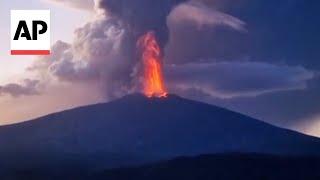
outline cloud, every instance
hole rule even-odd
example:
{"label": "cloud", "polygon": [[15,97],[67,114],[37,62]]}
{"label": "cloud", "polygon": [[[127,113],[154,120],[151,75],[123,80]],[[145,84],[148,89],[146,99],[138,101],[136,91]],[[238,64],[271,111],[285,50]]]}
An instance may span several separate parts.
{"label": "cloud", "polygon": [[[138,69],[140,60],[136,53],[136,43],[139,36],[149,30],[153,30],[157,33],[159,40],[166,43],[167,31],[166,19],[172,8],[177,4],[184,0],[174,1],[173,0],[156,2],[147,0],[124,1],[102,0],[97,2],[97,7],[105,11],[105,15],[100,15],[80,28],[75,30],[75,35],[74,42],[70,44],[60,41],[56,42],[52,48],[52,55],[47,57],[40,57],[28,70],[38,73],[42,77],[48,82],[55,80],[59,82],[76,83],[98,83],[104,91],[107,99],[123,95],[138,89]],[[197,6],[195,11],[200,14],[202,6]],[[204,13],[209,13],[208,8]],[[196,18],[195,22],[200,20]]]}
{"label": "cloud", "polygon": [[135,66],[134,55],[129,53],[135,52],[131,49],[136,45],[131,43],[130,39],[127,35],[126,30],[121,23],[117,19],[104,17],[100,17],[75,30],[75,37],[74,42],[70,44],[60,41],[56,42],[53,46],[51,56],[41,56],[28,70],[38,73],[44,72],[46,77],[44,78],[54,79],[60,82],[77,83],[90,83],[94,82],[100,85],[105,91],[106,97],[110,98],[116,95],[122,95],[130,90],[133,78],[131,74]]}
{"label": "cloud", "polygon": [[79,9],[88,10],[92,11],[94,8],[95,4],[94,0],[47,0],[47,1],[61,5],[66,6],[73,8]]}
{"label": "cloud", "polygon": [[[160,1],[142,0],[97,0],[95,5],[106,14],[97,17],[76,30],[74,42],[70,43],[59,41],[52,46],[52,55],[39,57],[37,61],[28,70],[35,72],[42,80],[48,84],[52,81],[71,83],[96,83],[104,90],[107,99],[119,96],[137,90],[137,68],[139,64],[139,58],[136,53],[136,43],[138,36],[149,30],[154,30],[158,33],[158,37],[165,45],[168,34],[167,24],[170,29],[170,41],[166,48],[165,68],[168,74],[169,83],[184,89],[196,89],[211,95],[226,98],[242,96],[255,96],[266,93],[279,91],[301,89],[306,88],[306,82],[313,77],[313,73],[301,67],[278,66],[266,63],[248,62],[239,62],[238,52],[241,52],[241,45],[234,40],[236,36],[247,34],[246,23],[235,17],[206,6],[197,1],[173,0]],[[236,61],[228,62],[226,57],[216,58],[211,58],[210,55],[222,54],[234,54]],[[92,1],[63,1],[58,2],[72,4],[78,6],[90,3]],[[227,43],[223,44],[219,38],[218,33],[228,33],[222,36]],[[219,75],[224,73],[223,80]],[[229,53],[226,49],[231,46]]]}
{"label": "cloud", "polygon": [[[196,89],[212,96],[227,98],[242,96],[255,96],[270,92],[289,90],[302,89],[306,87],[306,81],[313,77],[313,73],[301,67],[278,66],[266,63],[232,62],[217,63],[216,59],[206,59],[207,63],[202,62],[201,53],[201,42],[191,43],[190,49],[177,49],[178,46],[171,46],[179,41],[184,42],[186,38],[182,38],[177,30],[181,30],[187,24],[195,33],[185,35],[198,40],[203,31],[214,32],[217,28],[234,33],[246,33],[245,23],[237,18],[207,7],[199,3],[190,2],[178,4],[184,0],[178,1],[169,0],[156,4],[148,0],[123,1],[101,0],[97,2],[97,6],[105,11],[105,16],[99,16],[76,30],[74,40],[71,44],[59,41],[54,44],[51,56],[41,56],[28,70],[35,72],[48,84],[52,81],[71,83],[94,83],[99,85],[105,94],[106,99],[117,97],[137,90],[137,69],[140,61],[136,54],[136,30],[142,33],[149,28],[155,28],[165,35],[167,26],[162,22],[168,18],[168,24],[173,32],[167,49],[169,53],[165,62],[165,66],[170,84],[181,89]],[[188,59],[177,56],[170,57],[170,52],[178,52],[182,54],[190,55]],[[149,11],[154,13],[146,17],[145,13],[149,14]],[[224,74],[223,80],[219,75]],[[191,56],[195,53],[199,56]],[[238,74],[233,73],[235,69]]]}
{"label": "cloud", "polygon": [[[156,32],[159,40],[163,45],[166,44],[168,31],[166,23],[167,16],[175,5],[185,0],[149,1],[151,0],[124,0],[120,1],[110,0],[100,0],[96,2],[97,8],[96,10],[99,15],[82,27],[75,30],[75,35],[74,40],[71,44],[59,41],[52,46],[52,55],[48,57],[39,57],[35,64],[28,69],[44,77],[46,82],[53,81],[71,83],[95,83],[100,85],[104,92],[107,99],[114,98],[133,91],[138,85],[138,70],[140,59],[137,55],[136,50],[136,43],[139,36],[151,30]],[[104,14],[100,14],[102,9]]]}
{"label": "cloud", "polygon": [[319,75],[316,73],[314,78],[307,82],[307,88],[287,91],[279,91],[268,93],[263,94],[259,96],[253,97],[238,97],[230,99],[223,99],[223,100],[206,96],[206,99],[201,99],[207,102],[217,104],[257,118],[278,125],[285,127],[297,127],[302,125],[302,124],[310,122],[309,120],[313,117],[319,114],[320,106],[320,102],[316,100],[320,98],[320,82]]}
{"label": "cloud", "polygon": [[174,8],[174,9],[170,14],[169,18],[170,24],[178,24],[190,22],[195,24],[197,29],[200,30],[206,26],[218,26],[227,27],[237,31],[241,31],[243,32],[247,31],[245,27],[245,22],[244,22],[237,18],[232,16],[216,10],[208,7],[201,3],[195,2],[187,2],[189,3],[184,3]]}
{"label": "cloud", "polygon": [[168,18],[168,24],[170,31],[170,40],[165,49],[166,63],[180,64],[200,61],[204,59],[208,59],[215,60],[219,59],[223,60],[236,59],[241,59],[247,56],[245,49],[248,35],[251,31],[246,29],[246,23],[243,21],[235,17],[205,6],[202,4],[193,2],[189,2],[177,6],[171,13]]}
{"label": "cloud", "polygon": [[38,88],[39,82],[38,80],[34,80],[26,79],[21,83],[11,83],[1,86],[0,87],[0,96],[9,95],[13,96],[11,97],[27,96],[31,95],[35,95],[39,94]]}
{"label": "cloud", "polygon": [[169,82],[169,86],[176,91],[184,91],[192,89],[199,91],[212,97],[225,98],[231,98],[247,96],[247,97],[260,95],[273,92],[304,89],[307,87],[307,81],[312,79],[315,75],[313,71],[309,71],[302,67],[298,67],[280,66],[266,63],[254,62],[221,62],[219,63],[195,63],[180,65],[170,65],[166,67],[166,78]]}

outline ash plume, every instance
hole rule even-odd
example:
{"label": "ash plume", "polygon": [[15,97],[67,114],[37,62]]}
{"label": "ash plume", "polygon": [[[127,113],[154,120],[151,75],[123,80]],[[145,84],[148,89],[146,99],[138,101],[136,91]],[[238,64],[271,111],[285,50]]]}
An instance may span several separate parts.
{"label": "ash plume", "polygon": [[[153,31],[163,50],[169,38],[169,30],[167,26],[167,18],[173,8],[177,5],[186,0],[164,0],[160,1],[142,0],[97,0],[95,6],[97,17],[81,27],[75,30],[75,35],[74,42],[71,44],[59,41],[53,46],[52,54],[51,58],[41,57],[29,70],[36,72],[48,72],[48,75],[61,82],[80,83],[88,84],[95,83],[104,94],[105,99],[109,100],[123,95],[139,89],[140,83],[139,81],[141,60],[137,53],[136,45],[139,38],[149,31]],[[103,12],[101,16],[100,12]]]}
{"label": "ash plume", "polygon": [[99,0],[98,3],[98,7],[102,8],[108,15],[117,17],[123,21],[127,24],[135,39],[136,39],[147,32],[151,30],[155,32],[158,39],[162,48],[163,48],[169,38],[169,30],[167,24],[167,17],[173,8],[180,3],[187,1],[185,0],[131,0]]}

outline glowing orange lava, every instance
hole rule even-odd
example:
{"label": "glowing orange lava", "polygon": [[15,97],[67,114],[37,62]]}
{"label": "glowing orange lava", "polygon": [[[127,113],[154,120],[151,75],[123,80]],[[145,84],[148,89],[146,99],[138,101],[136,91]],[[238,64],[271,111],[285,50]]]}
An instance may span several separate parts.
{"label": "glowing orange lava", "polygon": [[167,96],[167,92],[164,83],[162,68],[161,50],[159,45],[156,39],[154,32],[150,31],[141,37],[138,41],[138,47],[142,52],[143,70],[144,68],[143,81],[143,91],[146,96],[151,97],[165,97]]}

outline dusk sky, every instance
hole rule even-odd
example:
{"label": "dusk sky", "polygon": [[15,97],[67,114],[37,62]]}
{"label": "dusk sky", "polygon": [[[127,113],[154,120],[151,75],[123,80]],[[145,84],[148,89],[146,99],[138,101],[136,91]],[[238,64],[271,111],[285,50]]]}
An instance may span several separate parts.
{"label": "dusk sky", "polygon": [[[194,0],[188,1],[180,0],[172,7],[160,6],[154,14],[169,10],[163,22],[160,16],[153,19],[139,17],[139,11],[148,11],[146,0],[133,1],[121,0],[128,4],[128,8],[119,9],[112,0],[99,1],[89,0],[31,0],[27,2],[22,0],[0,1],[0,39],[0,124],[8,124],[20,122],[51,113],[83,105],[109,101],[129,93],[138,92],[135,82],[139,79],[135,74],[137,64],[133,56],[131,32],[137,30],[126,27],[126,23],[135,22],[139,24],[138,31],[143,31],[150,27],[155,28],[159,36],[160,44],[164,51],[164,79],[170,93],[224,107],[282,127],[288,128],[316,136],[320,136],[320,80],[319,76],[320,64],[320,39],[318,34],[320,30],[318,1],[288,0],[255,0]],[[51,9],[52,52],[51,56],[10,56],[10,11],[14,9]],[[129,16],[130,12],[135,12],[134,16]]]}

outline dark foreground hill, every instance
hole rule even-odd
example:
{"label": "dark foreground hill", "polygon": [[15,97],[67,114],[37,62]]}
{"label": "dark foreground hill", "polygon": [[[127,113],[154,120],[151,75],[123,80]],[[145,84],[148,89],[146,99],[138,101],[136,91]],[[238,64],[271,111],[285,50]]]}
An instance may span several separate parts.
{"label": "dark foreground hill", "polygon": [[137,165],[184,156],[194,156],[202,154],[223,153],[228,152],[255,153],[285,155],[314,156],[320,156],[320,139],[273,126],[257,120],[225,109],[210,105],[185,99],[172,95],[167,98],[148,98],[142,95],[136,94],[127,96],[109,103],[87,106],[49,115],[35,120],[13,125],[0,127],[0,175],[10,172],[18,172],[38,169],[42,172],[48,170],[54,174],[62,174],[66,172],[99,170],[131,165]]}
{"label": "dark foreground hill", "polygon": [[197,157],[191,157],[179,158],[164,162],[133,168],[127,168],[108,170],[90,175],[85,178],[86,179],[105,180],[103,179],[114,180],[183,180],[262,180],[320,180],[320,158],[302,157],[286,157],[252,154],[221,154],[219,155],[204,155]]}
{"label": "dark foreground hill", "polygon": [[66,171],[59,174],[53,174],[44,169],[30,169],[22,170],[9,174],[5,174],[1,176],[1,180],[68,180],[72,179],[77,180],[217,180],[302,180],[320,180],[320,158],[308,157],[301,157],[279,156],[252,154],[237,154],[232,154],[203,155],[195,157],[182,157],[167,161],[160,162],[137,167],[109,169],[110,170],[93,171],[89,172],[84,170],[80,171],[75,168],[71,171]]}

